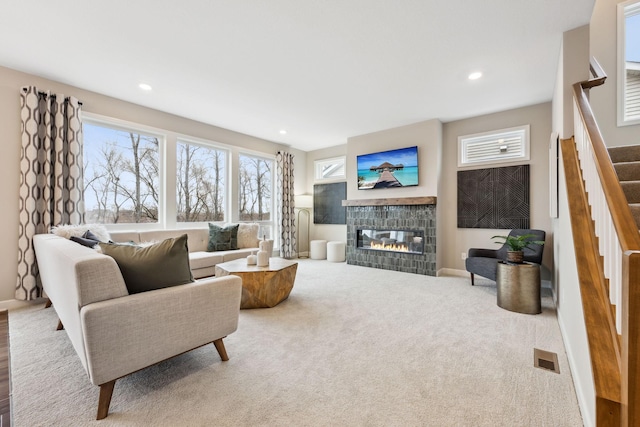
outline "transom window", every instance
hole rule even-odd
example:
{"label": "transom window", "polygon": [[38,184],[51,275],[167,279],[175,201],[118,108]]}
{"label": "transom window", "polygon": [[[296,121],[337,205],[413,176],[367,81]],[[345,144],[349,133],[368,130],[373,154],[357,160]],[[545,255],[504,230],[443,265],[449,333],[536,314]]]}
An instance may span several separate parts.
{"label": "transom window", "polygon": [[342,180],[346,178],[345,166],[346,162],[346,158],[344,156],[340,157],[317,160],[314,162],[315,168],[315,181]]}
{"label": "transom window", "polygon": [[504,129],[471,135],[461,136],[458,139],[458,167],[477,165],[529,160],[530,156],[529,143],[529,125]]}

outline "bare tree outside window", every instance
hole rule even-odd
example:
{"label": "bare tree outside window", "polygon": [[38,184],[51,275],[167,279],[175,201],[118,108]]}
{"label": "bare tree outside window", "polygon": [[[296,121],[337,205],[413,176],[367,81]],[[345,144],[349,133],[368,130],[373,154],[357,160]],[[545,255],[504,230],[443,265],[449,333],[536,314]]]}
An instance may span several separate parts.
{"label": "bare tree outside window", "polygon": [[159,142],[157,137],[133,131],[126,131],[85,122],[83,126],[84,143],[85,197],[86,220],[90,222],[110,224],[119,223],[152,223],[158,221],[159,155]]}
{"label": "bare tree outside window", "polygon": [[272,179],[273,161],[267,159],[245,155],[239,155],[239,215],[240,221],[272,221]]}
{"label": "bare tree outside window", "polygon": [[225,170],[227,155],[226,151],[193,144],[179,142],[177,146],[177,222],[184,222],[225,221],[224,207],[225,179],[226,174]]}

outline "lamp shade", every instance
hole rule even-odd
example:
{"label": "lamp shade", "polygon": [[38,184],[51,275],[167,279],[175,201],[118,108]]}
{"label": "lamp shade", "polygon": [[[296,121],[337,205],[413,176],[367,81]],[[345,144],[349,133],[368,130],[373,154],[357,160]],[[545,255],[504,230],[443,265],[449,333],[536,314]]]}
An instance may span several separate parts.
{"label": "lamp shade", "polygon": [[302,194],[300,195],[295,195],[294,198],[295,207],[298,208],[312,208],[313,206],[313,196],[308,194]]}

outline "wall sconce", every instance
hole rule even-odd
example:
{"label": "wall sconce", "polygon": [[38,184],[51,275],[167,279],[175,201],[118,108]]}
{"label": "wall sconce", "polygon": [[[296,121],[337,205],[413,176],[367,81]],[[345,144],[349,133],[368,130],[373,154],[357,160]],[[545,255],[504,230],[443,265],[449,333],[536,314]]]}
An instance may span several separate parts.
{"label": "wall sconce", "polygon": [[[297,215],[297,222],[298,226],[302,232],[302,228],[300,218],[303,212],[306,217],[306,244],[307,250],[306,249],[307,256],[300,256],[300,243],[301,242],[297,241],[297,254],[298,258],[309,258],[309,249],[310,226],[311,210],[313,206],[313,196],[308,194],[303,194],[299,195],[294,195],[294,207],[298,210]],[[300,233],[300,237],[302,237],[302,233]]]}

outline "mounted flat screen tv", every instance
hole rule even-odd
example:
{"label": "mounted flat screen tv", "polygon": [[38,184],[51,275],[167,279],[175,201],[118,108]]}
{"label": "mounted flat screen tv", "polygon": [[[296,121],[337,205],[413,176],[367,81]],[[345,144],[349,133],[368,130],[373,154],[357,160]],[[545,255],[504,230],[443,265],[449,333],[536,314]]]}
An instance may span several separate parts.
{"label": "mounted flat screen tv", "polygon": [[398,188],[418,185],[418,153],[417,146],[386,151],[357,156],[358,186],[358,190]]}

